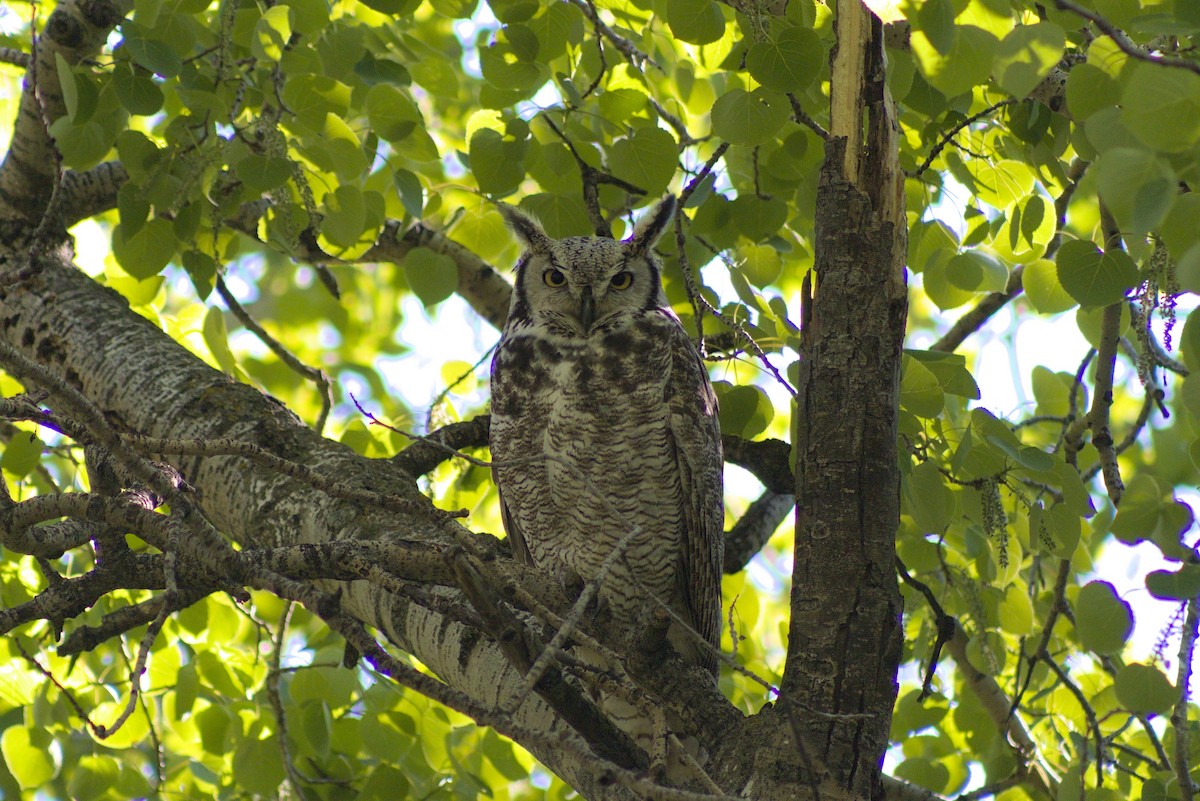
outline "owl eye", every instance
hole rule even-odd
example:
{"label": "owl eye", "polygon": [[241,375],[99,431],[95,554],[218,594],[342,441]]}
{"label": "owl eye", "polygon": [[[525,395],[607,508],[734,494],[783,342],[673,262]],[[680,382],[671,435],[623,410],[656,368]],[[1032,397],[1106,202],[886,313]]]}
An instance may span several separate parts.
{"label": "owl eye", "polygon": [[633,284],[633,274],[628,271],[622,271],[613,276],[610,283],[613,288],[620,290],[628,289]]}
{"label": "owl eye", "polygon": [[556,288],[566,285],[566,277],[559,269],[549,269],[544,272],[543,277],[544,281],[548,286]]}

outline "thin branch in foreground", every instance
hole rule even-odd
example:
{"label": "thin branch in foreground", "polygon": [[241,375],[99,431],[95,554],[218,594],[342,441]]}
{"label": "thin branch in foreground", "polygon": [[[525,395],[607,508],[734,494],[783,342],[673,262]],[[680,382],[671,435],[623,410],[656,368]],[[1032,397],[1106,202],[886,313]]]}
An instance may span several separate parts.
{"label": "thin branch in foreground", "polygon": [[222,275],[217,274],[215,286],[226,306],[235,317],[279,358],[288,367],[316,385],[321,399],[322,407],[314,427],[317,433],[321,434],[331,409],[333,400],[331,379],[326,372],[303,363],[260,325],[244,308],[228,288]]}
{"label": "thin branch in foreground", "polygon": [[927,668],[918,700],[922,701],[930,696],[933,691],[932,684],[940,658],[942,648],[953,639],[958,624],[956,619],[945,612],[928,586],[911,576],[902,561],[897,556],[896,561],[897,570],[904,581],[919,591],[925,598],[935,616],[937,634]]}
{"label": "thin branch in foreground", "polygon": [[1196,789],[1190,775],[1191,766],[1189,756],[1189,727],[1188,712],[1189,690],[1195,646],[1200,625],[1200,600],[1193,596],[1187,602],[1187,611],[1183,628],[1178,658],[1179,662],[1177,670],[1176,687],[1179,697],[1174,707],[1170,718],[1175,737],[1175,770],[1182,801],[1193,801]]}
{"label": "thin branch in foreground", "polygon": [[[1088,414],[1088,423],[1092,433],[1092,442],[1098,453],[1104,482],[1108,495],[1114,506],[1118,505],[1124,491],[1124,484],[1121,478],[1111,428],[1110,413],[1113,402],[1114,372],[1120,335],[1121,313],[1125,304],[1118,302],[1109,305],[1103,309],[1094,381],[1093,402]],[[1119,228],[1102,200],[1100,204],[1101,219],[1105,234],[1106,248],[1112,250],[1122,248]]]}
{"label": "thin branch in foreground", "polygon": [[1070,0],[1055,0],[1056,7],[1061,10],[1069,11],[1089,21],[1113,40],[1121,51],[1131,58],[1166,67],[1185,69],[1200,75],[1200,63],[1190,60],[1158,55],[1143,50],[1133,43],[1126,34],[1101,15],[1076,4]]}
{"label": "thin branch in foreground", "polygon": [[30,55],[24,51],[9,47],[0,47],[0,63],[10,64],[24,69],[28,68],[32,60]]}
{"label": "thin branch in foreground", "polygon": [[937,157],[959,132],[981,119],[989,116],[1004,107],[1020,102],[1016,99],[1010,98],[994,104],[964,119],[947,131],[930,152],[926,158],[917,169],[909,173],[909,177],[919,178],[930,166]]}

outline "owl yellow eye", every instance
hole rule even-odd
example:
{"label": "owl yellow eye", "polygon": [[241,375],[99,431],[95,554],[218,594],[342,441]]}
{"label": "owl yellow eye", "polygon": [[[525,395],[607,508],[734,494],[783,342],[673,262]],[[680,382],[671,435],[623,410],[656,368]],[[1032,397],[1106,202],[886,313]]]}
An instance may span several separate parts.
{"label": "owl yellow eye", "polygon": [[627,289],[633,284],[633,276],[631,272],[627,271],[623,271],[616,274],[611,280],[611,286],[615,289],[622,290]]}
{"label": "owl yellow eye", "polygon": [[564,286],[566,282],[565,276],[559,269],[549,269],[544,272],[543,277],[544,281],[548,286],[556,288]]}

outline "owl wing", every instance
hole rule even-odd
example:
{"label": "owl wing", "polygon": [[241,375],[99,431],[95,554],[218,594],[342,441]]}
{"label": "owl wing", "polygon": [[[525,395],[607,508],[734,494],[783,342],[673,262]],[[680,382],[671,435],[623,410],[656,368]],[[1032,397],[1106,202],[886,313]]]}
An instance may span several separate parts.
{"label": "owl wing", "polygon": [[531,344],[526,340],[509,338],[507,331],[492,360],[492,411],[489,435],[489,441],[493,462],[499,462],[502,466],[492,466],[492,476],[499,493],[502,522],[511,547],[513,558],[526,565],[534,564],[527,541],[512,507],[511,499],[506,499],[506,488],[521,475],[527,475],[526,469],[502,465],[506,461],[535,452],[529,439],[536,427],[524,424],[524,416],[530,405],[527,393],[520,390],[512,374],[528,369]]}
{"label": "owl wing", "polygon": [[[671,372],[666,385],[666,395],[682,490],[684,533],[678,578],[678,592],[697,632],[715,648],[719,648],[721,625],[721,577],[723,570],[724,533],[723,492],[723,463],[716,397],[701,359],[683,328],[677,324],[670,326]],[[697,648],[699,663],[716,676],[718,664],[717,654]]]}
{"label": "owl wing", "polygon": [[505,495],[493,467],[493,479],[496,483],[498,488],[502,521],[512,552],[513,557],[517,562],[527,565],[534,565],[533,560],[524,536],[521,531],[505,500]]}

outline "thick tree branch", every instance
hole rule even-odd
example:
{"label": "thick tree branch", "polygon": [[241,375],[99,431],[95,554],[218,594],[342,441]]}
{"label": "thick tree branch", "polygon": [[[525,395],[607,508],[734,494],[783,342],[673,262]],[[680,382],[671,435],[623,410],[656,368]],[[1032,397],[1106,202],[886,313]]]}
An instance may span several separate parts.
{"label": "thick tree branch", "polygon": [[[57,57],[72,66],[97,53],[104,45],[109,33],[123,15],[114,0],[63,0],[55,8],[37,39],[35,52],[29,61],[9,149],[0,167],[0,239],[14,241],[19,231],[30,232],[48,227],[40,224],[59,182],[60,157],[48,130],[51,123],[67,113],[57,65]],[[58,221],[49,221],[49,227],[57,227]]]}

